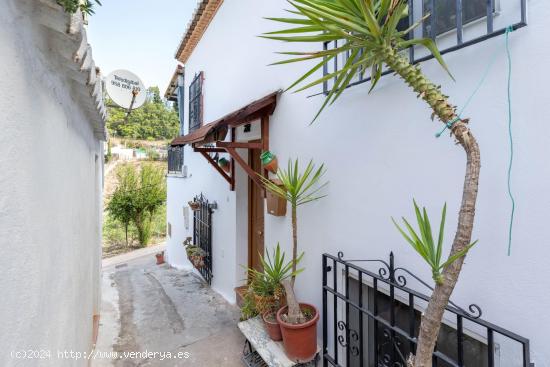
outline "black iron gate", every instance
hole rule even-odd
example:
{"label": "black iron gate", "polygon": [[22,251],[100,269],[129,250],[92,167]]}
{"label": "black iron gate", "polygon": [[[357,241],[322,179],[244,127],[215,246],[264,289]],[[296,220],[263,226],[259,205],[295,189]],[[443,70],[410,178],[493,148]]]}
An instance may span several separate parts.
{"label": "black iron gate", "polygon": [[[341,251],[337,257],[323,254],[323,366],[406,367],[408,356],[415,351],[421,314],[429,301],[429,297],[406,286],[409,279],[424,287],[432,288],[407,269],[395,266],[393,252],[389,257],[389,261],[379,260],[344,260]],[[433,366],[444,367],[491,367],[502,366],[531,367],[529,351],[529,340],[481,319],[482,310],[476,305],[469,305],[468,311],[451,302],[447,308],[435,351],[433,355]],[[381,267],[374,272],[358,266],[357,262],[368,264],[377,264]]]}
{"label": "black iron gate", "polygon": [[204,265],[198,269],[201,274],[208,284],[211,284],[212,276],[212,216],[214,205],[209,203],[202,193],[194,198],[195,203],[199,204],[198,210],[194,210],[193,231],[193,243],[201,248],[204,252]]}

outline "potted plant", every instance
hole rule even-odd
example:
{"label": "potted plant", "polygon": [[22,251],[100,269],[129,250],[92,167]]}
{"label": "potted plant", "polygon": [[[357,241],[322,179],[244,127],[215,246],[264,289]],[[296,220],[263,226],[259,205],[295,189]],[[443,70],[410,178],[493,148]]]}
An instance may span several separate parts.
{"label": "potted plant", "polygon": [[[255,269],[248,268],[248,272],[251,280],[250,287],[254,295],[254,300],[256,311],[261,314],[267,331],[272,340],[278,341],[282,340],[280,329],[276,317],[276,313],[281,307],[286,305],[286,298],[282,284],[284,280],[296,275],[300,273],[303,269],[292,271],[293,267],[293,262],[292,260],[285,263],[285,253],[281,251],[280,245],[278,243],[276,247],[273,251],[272,256],[268,251],[266,257],[260,255],[260,261],[264,272],[260,272]],[[297,264],[302,259],[303,254],[295,260]]]}
{"label": "potted plant", "polygon": [[273,173],[276,173],[278,169],[278,161],[276,155],[273,154],[269,151],[264,151],[261,155],[260,157],[262,164],[266,170],[267,170]]}
{"label": "potted plant", "polygon": [[317,170],[311,160],[302,174],[299,170],[299,163],[297,159],[295,161],[289,160],[287,170],[277,170],[277,177],[282,184],[282,186],[276,184],[260,175],[259,176],[266,189],[278,196],[285,199],[291,204],[292,212],[292,227],[293,239],[292,276],[282,281],[286,296],[288,306],[282,307],[277,313],[277,320],[280,324],[285,352],[290,359],[299,363],[304,363],[312,360],[317,352],[317,323],[319,319],[319,313],[316,307],[310,304],[298,302],[294,292],[294,286],[297,261],[302,258],[303,254],[298,258],[297,227],[297,207],[324,197],[318,194],[320,190],[328,184],[328,182],[318,185],[325,172],[323,164]]}
{"label": "potted plant", "polygon": [[188,258],[195,268],[200,269],[205,266],[204,259],[206,255],[205,251],[201,248],[195,245],[190,244],[186,246],[186,250],[187,256]]}
{"label": "potted plant", "polygon": [[156,253],[156,264],[159,265],[163,264],[165,263],[164,256],[164,251],[160,251],[162,252]]}
{"label": "potted plant", "polygon": [[219,165],[224,171],[229,173],[231,169],[231,166],[230,161],[223,157],[219,159],[218,162]]}
{"label": "potted plant", "polygon": [[191,210],[196,211],[200,209],[200,203],[196,201],[189,201],[188,204],[190,206]]}

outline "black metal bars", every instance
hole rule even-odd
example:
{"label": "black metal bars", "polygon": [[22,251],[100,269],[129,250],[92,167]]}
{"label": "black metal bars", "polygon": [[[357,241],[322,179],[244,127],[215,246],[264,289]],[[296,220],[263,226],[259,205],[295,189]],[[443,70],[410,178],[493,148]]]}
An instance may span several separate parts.
{"label": "black metal bars", "polygon": [[[323,353],[323,366],[405,367],[408,356],[415,352],[421,315],[430,297],[407,286],[408,279],[414,281],[424,287],[432,287],[405,268],[395,266],[395,258],[391,252],[388,261],[380,260],[345,260],[340,252],[337,257],[325,253],[322,258],[323,274]],[[439,335],[438,344],[433,355],[433,366],[448,367],[496,367],[501,353],[515,361],[514,367],[530,367],[529,340],[505,329],[481,319],[481,308],[476,305],[470,305],[467,311],[451,302],[446,309],[446,316]],[[358,262],[381,265],[377,271],[371,271],[354,264]]]}
{"label": "black metal bars", "polygon": [[213,277],[212,270],[212,215],[213,211],[212,206],[202,193],[195,197],[194,201],[199,204],[199,208],[194,211],[193,243],[201,248],[204,253],[204,265],[199,268],[197,268],[207,283],[210,285]]}
{"label": "black metal bars", "polygon": [[168,149],[168,174],[180,174],[182,173],[184,158],[184,146],[169,146]]}
{"label": "black metal bars", "polygon": [[[408,0],[409,4],[409,16],[407,24],[403,24],[400,29],[406,29],[408,25],[418,21],[419,17],[415,17],[415,5],[425,7],[421,13],[428,13],[424,10],[428,10],[431,14],[430,19],[426,21],[427,27],[425,27],[422,37],[429,37],[434,39],[443,33],[456,32],[456,43],[439,50],[442,55],[470,46],[504,34],[509,26],[494,30],[494,20],[496,12],[495,0],[477,0],[485,9],[485,14],[480,14],[476,12],[470,11],[467,18],[465,15],[464,0],[454,0],[455,7],[454,12],[455,21],[451,28],[441,26],[440,23],[447,23],[440,21],[444,15],[435,5],[442,1],[426,0]],[[464,41],[464,27],[467,23],[479,20],[484,18],[487,26],[486,33],[477,37]],[[520,7],[520,13],[517,21],[513,24],[509,25],[514,31],[527,25],[527,9],[526,0],[516,0]],[[432,59],[434,56],[430,54],[419,57],[415,56],[415,47],[409,48],[409,59],[412,64],[420,63]],[[351,82],[348,87],[354,86],[371,80],[371,78],[363,76],[365,70],[360,70],[355,81]],[[323,69],[323,75],[325,76],[338,70],[338,57],[334,57],[332,70],[329,70],[329,66],[325,65]],[[324,50],[341,46],[337,41],[324,42]],[[328,94],[332,88],[327,80],[323,84],[323,93]],[[410,39],[415,38],[415,33],[412,29],[409,34]],[[386,75],[394,71],[387,69],[381,75]],[[453,16],[447,16],[446,21],[451,20]],[[468,5],[475,3],[469,0]]]}

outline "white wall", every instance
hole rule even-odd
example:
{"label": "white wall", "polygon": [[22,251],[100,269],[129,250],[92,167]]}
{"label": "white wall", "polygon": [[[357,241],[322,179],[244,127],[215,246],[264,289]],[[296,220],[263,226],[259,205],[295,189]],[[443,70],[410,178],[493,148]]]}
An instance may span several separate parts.
{"label": "white wall", "polygon": [[[57,359],[57,351],[90,352],[92,345],[92,317],[99,307],[100,233],[100,219],[102,183],[102,143],[95,138],[92,127],[67,87],[68,83],[54,55],[40,50],[48,50],[46,30],[37,26],[32,18],[20,13],[14,2],[2,1],[0,5],[0,96],[0,250],[1,288],[0,315],[2,322],[0,337],[0,366],[84,366],[88,362]],[[12,358],[9,353],[23,350],[46,350],[51,352],[53,358],[42,360]]]}
{"label": "white wall", "polygon": [[[428,268],[400,237],[390,220],[391,216],[412,216],[412,197],[425,206],[436,218],[444,202],[448,203],[446,242],[450,246],[460,202],[465,161],[463,153],[446,134],[438,140],[434,136],[442,124],[431,122],[428,108],[396,77],[385,75],[374,92],[369,95],[367,84],[351,88],[310,127],[310,121],[323,101],[322,97],[306,98],[311,92],[282,95],[271,123],[270,147],[284,164],[289,157],[326,163],[330,184],[327,198],[299,209],[299,242],[306,255],[303,265],[307,270],[297,279],[298,295],[302,300],[321,305],[321,253],[343,251],[346,258],[385,258],[393,249],[398,263],[414,271],[425,279],[431,279]],[[517,203],[512,256],[506,256],[510,203],[507,196],[506,175],[509,153],[506,101],[506,67],[503,36],[444,56],[457,82],[452,82],[434,61],[423,63],[423,69],[459,107],[474,89],[493,54],[500,53],[485,83],[465,113],[481,146],[482,168],[474,238],[481,240],[467,260],[453,299],[459,305],[479,304],[483,309],[485,319],[531,339],[532,357],[537,366],[549,366],[550,353],[546,345],[550,314],[550,271],[547,264],[550,257],[546,228],[550,212],[550,167],[544,158],[550,154],[550,138],[547,127],[548,119],[544,113],[550,76],[545,67],[550,63],[550,51],[547,47],[547,20],[550,15],[550,4],[543,0],[531,0],[529,4],[529,26],[511,35],[511,49],[514,63],[513,102],[515,157],[512,184]],[[205,71],[204,94],[205,123],[211,121],[277,89],[286,87],[308,69],[304,64],[270,67],[265,66],[280,58],[272,52],[293,50],[293,46],[256,37],[263,32],[278,29],[280,25],[264,20],[264,16],[282,16],[288,5],[283,1],[226,0],[186,65],[187,81],[200,71]],[[241,211],[235,213],[235,197],[221,177],[201,157],[186,148],[185,160],[193,176],[184,182],[169,184],[182,206],[193,193],[202,191],[222,204],[215,215],[214,232],[222,241],[213,243],[215,256],[232,253],[242,244],[233,237],[235,216],[247,215]],[[278,242],[290,249],[290,218],[277,218],[266,215],[266,247]],[[226,296],[234,285],[219,280],[220,275],[229,278],[235,267],[232,258],[214,261],[215,287]],[[518,13],[512,0],[501,0],[502,12],[495,20],[495,28],[506,26]],[[301,50],[312,46],[297,45]]]}

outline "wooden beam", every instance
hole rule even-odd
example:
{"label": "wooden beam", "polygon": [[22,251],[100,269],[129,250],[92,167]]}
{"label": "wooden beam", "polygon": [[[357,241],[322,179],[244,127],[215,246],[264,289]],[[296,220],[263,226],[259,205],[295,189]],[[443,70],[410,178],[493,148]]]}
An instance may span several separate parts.
{"label": "wooden beam", "polygon": [[266,115],[262,117],[261,122],[261,139],[262,149],[265,151],[269,150],[269,117],[270,116]]}
{"label": "wooden beam", "polygon": [[255,143],[235,142],[226,142],[218,141],[217,143],[216,141],[216,146],[220,148],[235,148],[254,149],[262,149],[262,143]]}
{"label": "wooden beam", "polygon": [[230,177],[227,174],[217,163],[217,162],[205,152],[200,152],[207,160],[222,176],[231,186],[232,181]]}
{"label": "wooden beam", "polygon": [[[232,156],[230,160],[231,167],[230,165],[231,173],[230,175],[231,177],[230,191],[235,191],[236,172],[235,161],[235,160]],[[231,142],[235,142],[236,134],[236,130],[233,126],[233,128],[231,128]]]}
{"label": "wooden beam", "polygon": [[235,148],[229,147],[225,149],[227,150],[227,151],[231,156],[245,171],[252,180],[255,183],[263,190],[264,188],[261,182],[256,173],[243,159],[237,152]]}
{"label": "wooden beam", "polygon": [[222,148],[204,147],[196,147],[198,148],[194,148],[194,152],[215,153],[215,152],[220,153],[225,153],[226,151],[226,150]]}
{"label": "wooden beam", "polygon": [[[264,151],[268,151],[269,149],[269,115],[264,115],[261,119],[261,138],[262,150]],[[269,178],[269,174],[268,170],[264,169],[263,174],[264,178],[268,179]],[[267,197],[267,190],[264,190],[264,197]]]}

